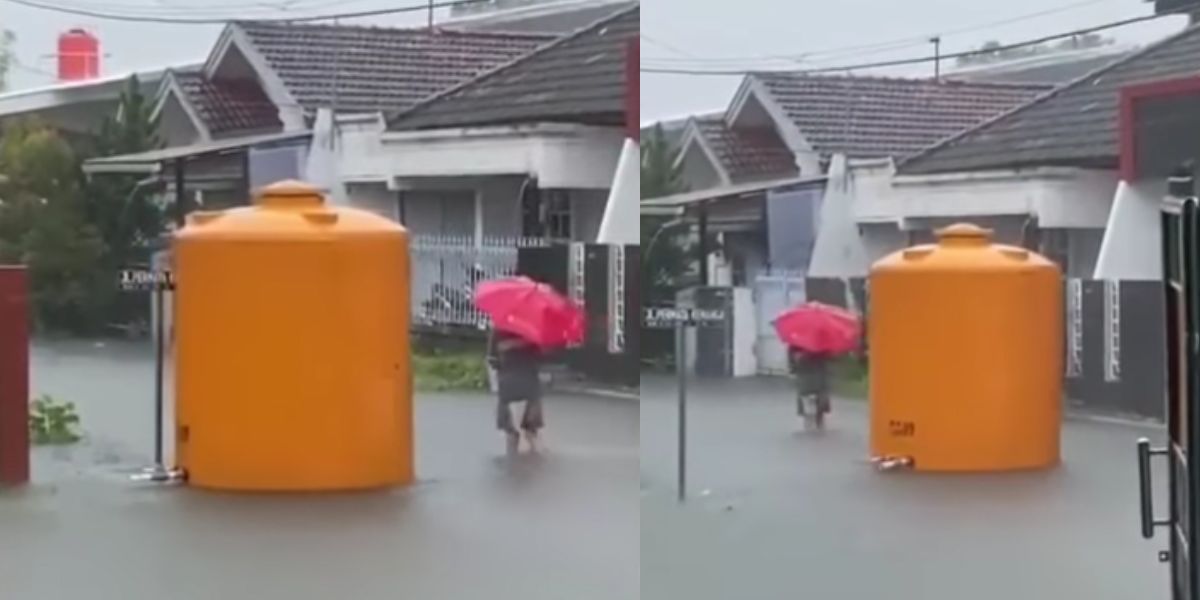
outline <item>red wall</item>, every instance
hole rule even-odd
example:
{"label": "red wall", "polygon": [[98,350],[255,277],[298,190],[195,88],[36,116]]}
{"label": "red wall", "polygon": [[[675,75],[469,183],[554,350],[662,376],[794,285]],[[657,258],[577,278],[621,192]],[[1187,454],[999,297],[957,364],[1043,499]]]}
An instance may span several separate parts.
{"label": "red wall", "polygon": [[30,470],[28,422],[29,390],[29,339],[28,330],[29,314],[27,273],[23,267],[0,266],[0,485],[19,485],[28,482]]}

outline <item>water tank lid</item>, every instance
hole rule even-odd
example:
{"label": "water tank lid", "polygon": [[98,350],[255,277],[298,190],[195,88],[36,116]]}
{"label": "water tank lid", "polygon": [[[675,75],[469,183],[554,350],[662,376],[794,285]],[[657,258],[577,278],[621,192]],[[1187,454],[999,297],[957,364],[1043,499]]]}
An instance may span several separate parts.
{"label": "water tank lid", "polygon": [[310,184],[301,181],[291,180],[284,180],[261,188],[256,195],[257,203],[262,206],[283,207],[305,207],[322,206],[324,202],[324,195],[320,189]]}
{"label": "water tank lid", "polygon": [[940,245],[986,245],[991,242],[993,234],[992,230],[966,223],[959,223],[941,229],[936,232]]}

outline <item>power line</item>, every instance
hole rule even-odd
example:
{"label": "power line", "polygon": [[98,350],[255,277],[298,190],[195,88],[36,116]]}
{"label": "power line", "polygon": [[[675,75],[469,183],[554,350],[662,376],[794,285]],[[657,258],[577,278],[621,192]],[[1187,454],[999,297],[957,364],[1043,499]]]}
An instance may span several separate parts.
{"label": "power line", "polygon": [[1085,0],[1082,1],[995,21],[966,26],[959,28],[887,41],[823,49],[796,54],[772,54],[737,57],[701,57],[655,40],[647,40],[677,54],[692,58],[678,58],[662,57],[647,59],[656,62],[734,63],[764,60],[787,61],[803,61],[818,56],[837,56],[842,57],[863,55],[918,46],[926,46],[932,37],[943,37],[984,30],[1039,18],[1097,4],[1112,2],[1115,0]]}
{"label": "power line", "polygon": [[[758,70],[736,69],[700,69],[647,67],[639,69],[642,73],[721,76],[744,75],[756,72],[770,72],[815,74],[928,63],[939,59],[932,56],[925,56],[916,58],[901,59],[808,69],[775,70],[767,69]],[[1042,37],[1012,44],[998,46],[986,49],[979,49],[941,55],[940,60],[953,59],[994,52],[1000,52],[1023,48],[1061,39],[1079,36],[1154,20],[1167,15],[1195,10],[1200,7],[1200,2],[1196,2],[1165,13],[1131,18],[1105,24]]]}
{"label": "power line", "polygon": [[[190,25],[204,25],[225,24],[245,17],[226,17],[186,18],[146,15],[124,14],[45,3],[37,0],[0,0],[0,1],[36,9],[113,21]],[[262,22],[281,22],[296,23],[322,21],[337,19],[352,19],[412,12],[423,12],[433,9],[478,3],[487,0],[444,0],[439,2],[426,3],[401,7],[319,15],[278,17],[255,19]]]}
{"label": "power line", "polygon": [[101,3],[89,2],[73,2],[68,5],[45,3],[57,7],[64,7],[76,10],[87,10],[112,14],[141,16],[148,15],[158,16],[167,15],[198,15],[229,14],[232,10],[244,15],[247,11],[260,12],[264,11],[279,12],[306,11],[353,3],[360,3],[366,0],[286,0],[280,1],[256,0],[247,2],[207,3],[203,6],[187,5],[156,4],[152,5],[105,2]]}

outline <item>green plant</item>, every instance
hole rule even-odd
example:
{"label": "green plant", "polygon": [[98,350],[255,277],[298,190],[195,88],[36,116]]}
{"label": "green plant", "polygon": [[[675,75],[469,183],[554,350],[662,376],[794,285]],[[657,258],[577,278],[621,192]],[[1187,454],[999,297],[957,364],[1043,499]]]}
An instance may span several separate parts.
{"label": "green plant", "polygon": [[81,437],[78,431],[80,420],[73,403],[59,401],[48,395],[42,395],[32,400],[29,425],[31,441],[36,445],[68,445],[80,441]]}
{"label": "green plant", "polygon": [[834,394],[840,397],[859,399],[866,399],[869,391],[868,370],[860,358],[853,356],[849,356],[838,359],[833,365],[832,372],[832,385]]}
{"label": "green plant", "polygon": [[414,355],[412,361],[416,389],[426,391],[477,390],[488,389],[488,374],[483,356],[479,354],[465,353],[463,354],[428,354]]}

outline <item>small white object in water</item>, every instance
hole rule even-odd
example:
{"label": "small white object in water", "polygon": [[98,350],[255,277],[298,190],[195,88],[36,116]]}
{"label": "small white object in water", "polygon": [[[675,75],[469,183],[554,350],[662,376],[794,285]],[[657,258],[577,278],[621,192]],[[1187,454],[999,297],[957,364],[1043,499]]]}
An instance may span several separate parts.
{"label": "small white object in water", "polygon": [[95,348],[101,348],[105,347],[105,343],[103,342],[95,342],[94,345]]}
{"label": "small white object in water", "polygon": [[711,495],[711,489],[706,489],[702,491],[700,495],[703,497],[706,497]]}

